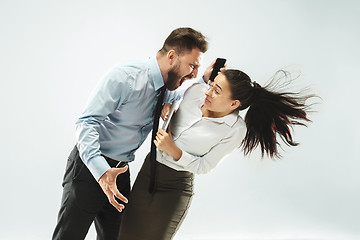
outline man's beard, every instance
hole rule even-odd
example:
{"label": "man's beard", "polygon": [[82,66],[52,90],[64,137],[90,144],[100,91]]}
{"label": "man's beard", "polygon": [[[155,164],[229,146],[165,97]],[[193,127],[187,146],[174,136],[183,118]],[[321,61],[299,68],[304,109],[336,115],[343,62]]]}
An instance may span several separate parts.
{"label": "man's beard", "polygon": [[171,91],[174,90],[178,88],[178,83],[181,78],[181,77],[178,73],[179,68],[180,66],[180,62],[176,62],[178,63],[172,67],[168,72],[168,78],[165,84],[166,88]]}

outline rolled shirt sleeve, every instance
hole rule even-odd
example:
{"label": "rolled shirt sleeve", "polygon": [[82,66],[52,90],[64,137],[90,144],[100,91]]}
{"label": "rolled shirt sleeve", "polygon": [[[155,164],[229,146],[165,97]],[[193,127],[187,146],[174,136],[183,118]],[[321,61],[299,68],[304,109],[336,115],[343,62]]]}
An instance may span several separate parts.
{"label": "rolled shirt sleeve", "polygon": [[210,151],[205,154],[201,156],[196,156],[182,150],[182,154],[181,158],[177,161],[173,159],[174,163],[175,164],[185,169],[190,172],[197,174],[203,174],[208,172],[217,166],[221,161],[225,157],[239,147],[247,129],[243,128],[235,132],[234,132],[229,136],[221,140],[219,143],[212,147]]}

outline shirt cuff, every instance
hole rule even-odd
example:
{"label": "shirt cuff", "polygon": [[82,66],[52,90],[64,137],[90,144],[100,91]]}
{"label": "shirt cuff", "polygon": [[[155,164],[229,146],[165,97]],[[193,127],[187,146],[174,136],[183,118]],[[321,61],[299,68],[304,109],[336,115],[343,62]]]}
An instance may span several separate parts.
{"label": "shirt cuff", "polygon": [[103,174],[108,170],[110,169],[110,167],[106,160],[101,156],[97,156],[89,160],[87,166],[89,170],[97,181],[98,181]]}
{"label": "shirt cuff", "polygon": [[188,153],[184,151],[182,151],[182,155],[178,161],[175,161],[177,165],[184,167],[188,166],[192,161],[193,156]]}
{"label": "shirt cuff", "polygon": [[195,82],[196,83],[198,83],[207,84],[203,78],[204,77],[200,77],[196,79]]}

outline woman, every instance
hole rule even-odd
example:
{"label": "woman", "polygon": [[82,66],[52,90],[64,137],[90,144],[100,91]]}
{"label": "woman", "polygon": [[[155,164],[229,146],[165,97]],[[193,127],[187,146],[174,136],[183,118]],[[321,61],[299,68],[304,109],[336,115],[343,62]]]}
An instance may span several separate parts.
{"label": "woman", "polygon": [[[172,238],[180,226],[189,208],[193,192],[193,184],[194,174],[206,173],[212,169],[227,155],[241,145],[245,154],[248,154],[259,144],[263,153],[273,158],[280,157],[277,147],[277,134],[289,145],[295,146],[289,127],[293,125],[305,125],[298,120],[307,121],[305,101],[313,95],[300,96],[290,93],[277,93],[270,90],[270,85],[262,87],[257,83],[251,81],[248,75],[238,70],[225,70],[219,74],[209,86],[202,84],[194,84],[185,92],[182,103],[172,119],[168,133],[160,129],[154,141],[157,148],[156,190],[151,195],[148,191],[150,171],[149,156],[147,156],[134,184],[123,218],[120,231],[119,239],[163,240]],[[239,111],[249,108],[244,119],[239,116]]]}

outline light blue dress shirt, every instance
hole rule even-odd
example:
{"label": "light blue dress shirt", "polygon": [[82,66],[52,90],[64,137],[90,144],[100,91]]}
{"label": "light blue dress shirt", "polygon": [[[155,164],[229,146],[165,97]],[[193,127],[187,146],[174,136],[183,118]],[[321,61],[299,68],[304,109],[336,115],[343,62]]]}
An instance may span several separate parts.
{"label": "light blue dress shirt", "polygon": [[141,145],[152,129],[153,123],[152,115],[160,90],[164,83],[156,58],[152,57],[141,61],[133,61],[118,65],[111,69],[100,83],[92,94],[87,104],[83,113],[76,123],[76,129],[77,145],[81,158],[97,181],[110,167],[104,158],[101,154],[119,161],[129,162],[134,160],[134,153]]}

